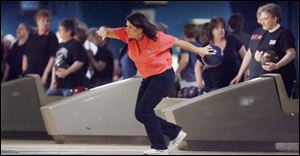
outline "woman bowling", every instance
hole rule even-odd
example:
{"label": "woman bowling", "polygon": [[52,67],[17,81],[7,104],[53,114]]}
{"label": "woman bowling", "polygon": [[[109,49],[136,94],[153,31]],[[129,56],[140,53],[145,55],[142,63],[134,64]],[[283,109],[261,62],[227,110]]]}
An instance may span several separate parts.
{"label": "woman bowling", "polygon": [[[146,130],[147,135],[151,143],[151,148],[143,153],[149,155],[167,154],[177,148],[180,142],[184,139],[187,134],[181,130],[180,126],[168,122],[162,119],[155,114],[154,109],[167,94],[168,90],[174,81],[175,75],[171,64],[172,60],[171,54],[169,50],[172,46],[176,45],[183,49],[190,51],[192,51],[201,56],[210,55],[211,47],[209,46],[203,48],[195,47],[191,43],[178,39],[173,36],[165,34],[157,30],[155,26],[149,22],[147,18],[142,13],[135,13],[128,16],[126,20],[126,27],[110,28],[101,27],[97,33],[104,38],[107,37],[121,40],[128,44],[128,50],[129,56],[134,62],[139,72],[143,78],[138,94],[135,111],[136,119],[144,125]],[[168,147],[163,136],[166,135],[171,140]]]}

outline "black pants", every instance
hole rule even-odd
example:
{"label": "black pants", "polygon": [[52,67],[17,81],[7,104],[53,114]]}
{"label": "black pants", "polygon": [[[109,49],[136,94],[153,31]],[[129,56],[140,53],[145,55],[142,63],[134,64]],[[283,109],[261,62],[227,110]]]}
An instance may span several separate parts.
{"label": "black pants", "polygon": [[151,148],[158,149],[168,149],[165,141],[164,136],[165,135],[171,140],[177,137],[178,134],[181,129],[182,128],[174,124],[168,122],[162,119],[156,115],[154,109],[159,103],[167,94],[169,89],[174,81],[175,75],[173,69],[170,69],[160,74],[156,75],[143,79],[140,87],[136,104],[135,113],[136,119],[144,124],[148,137],[151,143]]}

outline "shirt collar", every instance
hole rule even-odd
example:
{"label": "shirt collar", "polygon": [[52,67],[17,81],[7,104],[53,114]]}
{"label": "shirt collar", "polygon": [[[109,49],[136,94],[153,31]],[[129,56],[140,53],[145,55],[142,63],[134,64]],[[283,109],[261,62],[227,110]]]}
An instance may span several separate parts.
{"label": "shirt collar", "polygon": [[279,29],[280,25],[281,24],[278,24],[270,30],[269,29],[269,33],[272,33]]}

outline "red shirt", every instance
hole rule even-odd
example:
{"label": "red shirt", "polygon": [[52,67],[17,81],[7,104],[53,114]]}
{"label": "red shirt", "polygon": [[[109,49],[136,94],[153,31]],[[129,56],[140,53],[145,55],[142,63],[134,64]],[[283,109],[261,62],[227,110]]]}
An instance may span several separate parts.
{"label": "red shirt", "polygon": [[171,68],[172,68],[172,59],[171,54],[169,48],[171,48],[175,43],[175,37],[165,34],[161,32],[157,32],[156,36],[158,40],[154,41],[152,40],[145,36],[144,36],[142,40],[138,41],[139,40],[131,39],[129,41],[127,31],[125,27],[120,27],[122,28],[116,28],[115,33],[116,38],[121,40],[128,44],[128,52],[129,56],[134,62],[138,70],[143,77],[146,78],[150,76],[159,74]]}

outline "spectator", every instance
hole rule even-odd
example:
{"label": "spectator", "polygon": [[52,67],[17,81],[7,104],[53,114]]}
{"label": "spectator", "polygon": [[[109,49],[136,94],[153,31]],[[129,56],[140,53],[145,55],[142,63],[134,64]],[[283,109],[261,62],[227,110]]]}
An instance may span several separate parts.
{"label": "spectator", "polygon": [[242,15],[238,13],[234,13],[236,14],[231,15],[229,19],[228,24],[231,30],[230,34],[238,39],[244,45],[247,50],[250,41],[250,35],[247,33],[243,31],[244,21],[244,19]]}
{"label": "spectator", "polygon": [[[178,58],[179,58],[178,67],[176,71],[176,75],[179,80],[180,80],[180,84],[181,88],[193,86],[196,86],[196,82],[194,70],[195,65],[197,60],[197,55],[194,53],[189,51],[183,50],[185,49],[180,49],[180,52]],[[201,46],[200,43],[196,42],[196,38],[198,35],[198,30],[195,24],[186,24],[184,27],[184,40],[188,42],[189,42],[195,46],[199,47]]]}
{"label": "spectator", "polygon": [[137,75],[137,71],[136,67],[134,63],[130,58],[128,54],[128,45],[126,45],[121,48],[120,58],[120,62],[121,68],[122,79],[126,79],[134,76]]}
{"label": "spectator", "polygon": [[83,47],[79,42],[74,39],[76,25],[73,19],[65,19],[60,22],[59,27],[59,32],[63,42],[59,45],[59,49],[57,52],[55,59],[55,64],[52,70],[52,79],[50,88],[47,90],[46,95],[51,96],[55,95],[58,96],[68,96],[70,89],[74,89],[78,87],[81,87],[85,85],[85,75],[83,67],[86,62],[86,53]]}
{"label": "spectator", "polygon": [[88,58],[91,65],[94,71],[94,73],[91,78],[91,83],[93,88],[94,87],[102,85],[109,83],[111,83],[113,79],[113,66],[114,68],[113,59],[113,55],[111,51],[107,47],[107,46],[109,39],[107,38],[104,39],[96,34],[97,29],[95,28],[90,28],[88,38],[89,41],[97,45],[98,49],[95,55],[89,49],[88,54]]}
{"label": "spectator", "polygon": [[51,70],[53,66],[55,59],[55,55],[58,48],[58,40],[55,34],[54,33],[50,31],[50,27],[52,15],[51,14],[48,10],[42,9],[37,12],[35,16],[35,20],[37,24],[37,31],[36,33],[29,36],[26,46],[22,61],[22,71],[25,75],[26,73],[31,74],[29,73],[37,74],[41,77],[43,86],[47,89],[49,87],[51,79]]}
{"label": "spectator", "polygon": [[9,64],[10,68],[8,78],[8,80],[18,79],[16,78],[22,77],[22,57],[24,53],[26,45],[27,40],[29,36],[29,34],[33,34],[33,30],[31,26],[27,24],[23,23],[20,23],[18,26],[16,33],[17,35],[17,40],[13,45],[8,54],[7,59],[7,63]]}
{"label": "spectator", "polygon": [[[260,62],[262,56],[265,51],[271,50],[275,52],[279,58],[278,62],[271,61],[264,64],[260,64],[260,66],[264,71],[250,70],[251,79],[257,77],[265,73],[278,73],[282,76],[285,86],[287,94],[290,95],[293,86],[293,82],[296,78],[296,73],[294,63],[294,58],[296,57],[296,53],[294,41],[294,38],[290,31],[284,28],[280,24],[281,14],[281,10],[280,6],[274,3],[269,3],[261,7],[261,14],[260,16],[263,29],[266,30],[262,39],[260,43],[257,47],[257,51],[255,53],[254,59],[258,62]],[[240,73],[243,72],[249,63],[249,59],[244,61],[238,74],[232,82],[232,84],[239,83]]]}
{"label": "spectator", "polygon": [[227,86],[231,83],[230,82],[238,72],[240,64],[240,58],[243,58],[246,52],[245,48],[241,42],[234,37],[226,34],[225,27],[225,23],[224,19],[220,17],[216,17],[211,20],[209,26],[209,30],[208,35],[209,43],[217,46],[222,49],[223,61],[219,66],[215,67],[207,67],[203,62],[201,57],[197,56],[197,62],[195,66],[195,72],[197,84],[198,88],[204,89],[205,92],[210,91]]}

